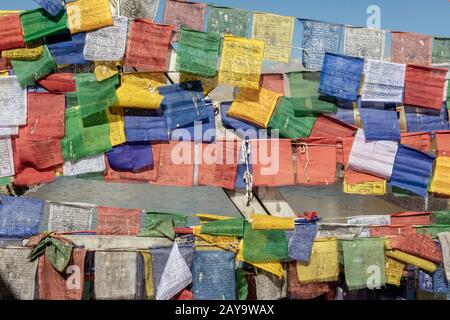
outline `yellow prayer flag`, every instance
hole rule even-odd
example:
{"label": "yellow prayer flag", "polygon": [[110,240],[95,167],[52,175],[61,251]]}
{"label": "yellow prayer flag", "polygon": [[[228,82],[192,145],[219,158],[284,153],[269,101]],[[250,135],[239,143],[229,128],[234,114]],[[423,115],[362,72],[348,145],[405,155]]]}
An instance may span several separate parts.
{"label": "yellow prayer flag", "polygon": [[28,43],[25,48],[19,48],[15,49],[5,50],[1,52],[1,57],[4,59],[16,60],[20,60],[31,61],[40,59],[42,56],[44,51],[44,47],[41,40]]}
{"label": "yellow prayer flag", "polygon": [[9,76],[9,72],[8,71],[4,72],[2,72],[4,71],[0,72],[0,76]]}
{"label": "yellow prayer flag", "polygon": [[180,76],[180,81],[181,83],[190,81],[199,80],[201,81],[203,89],[204,94],[207,95],[212,91],[218,86],[218,76],[216,75],[215,77],[209,78],[192,74],[186,73],[181,73]]}
{"label": "yellow prayer flag", "polygon": [[153,299],[155,297],[155,293],[153,279],[153,267],[152,258],[150,252],[146,251],[140,251],[143,257],[144,263],[145,286],[146,290],[146,294],[149,299]]}
{"label": "yellow prayer flag", "polygon": [[406,264],[411,264],[418,267],[423,270],[431,273],[435,271],[437,269],[437,265],[431,262],[415,256],[397,250],[394,250],[390,251],[386,251],[387,256],[395,259],[405,263]]}
{"label": "yellow prayer flag", "polygon": [[309,265],[297,262],[297,273],[299,282],[305,282],[309,283],[316,282],[329,282],[338,280],[339,272],[339,260],[338,243],[337,239],[331,238],[333,239],[316,239],[313,244]]}
{"label": "yellow prayer flag", "polygon": [[373,195],[385,195],[386,193],[386,188],[387,184],[385,180],[381,181],[375,182],[369,182],[361,184],[349,184],[344,181],[344,193],[350,194]]}
{"label": "yellow prayer flag", "polygon": [[206,235],[201,233],[201,226],[194,226],[193,230],[193,234],[194,234],[196,238],[195,240],[196,250],[224,250],[233,252],[238,253],[238,245],[239,241],[237,237],[229,236],[216,236]]}
{"label": "yellow prayer flag", "polygon": [[111,11],[109,0],[79,0],[73,2],[67,3],[66,6],[69,27],[71,34],[83,32],[91,31],[113,25],[113,21]]}
{"label": "yellow prayer flag", "polygon": [[267,215],[257,214],[251,214],[252,225],[252,229],[257,230],[295,230],[295,217],[276,217]]}
{"label": "yellow prayer flag", "polygon": [[229,116],[249,122],[266,129],[277,104],[278,100],[281,96],[280,94],[263,88],[256,90],[245,88],[241,88],[237,96],[233,102],[227,114]]}
{"label": "yellow prayer flag", "polygon": [[126,142],[126,137],[124,129],[124,114],[122,108],[116,108],[112,107],[112,108],[107,109],[107,118],[109,123],[110,131],[110,141],[112,146],[116,146],[122,144]]}
{"label": "yellow prayer flag", "polygon": [[94,73],[96,77],[96,80],[100,82],[110,78],[118,74],[117,63],[112,61],[96,61],[94,62],[95,66]]}
{"label": "yellow prayer flag", "polygon": [[0,10],[0,16],[2,16],[10,14],[16,14],[22,12],[19,10]]}
{"label": "yellow prayer flag", "polygon": [[388,257],[385,257],[385,273],[386,283],[394,285],[398,287],[400,286],[403,272],[405,265],[405,264]]}
{"label": "yellow prayer flag", "polygon": [[224,38],[223,47],[219,77],[219,83],[227,84],[233,86],[246,88],[257,89],[260,87],[260,79],[264,53],[264,42],[259,40],[237,37],[229,35],[225,35]]}
{"label": "yellow prayer flag", "polygon": [[244,245],[244,240],[241,240],[240,244],[239,245],[239,251],[237,255],[236,259],[240,261],[245,262],[265,271],[276,275],[277,277],[282,278],[284,275],[284,270],[280,261],[267,262],[261,263],[255,263],[244,259],[243,251]]}
{"label": "yellow prayer flag", "polygon": [[290,17],[264,13],[254,13],[253,18],[252,38],[265,41],[265,46],[264,59],[267,60],[288,63],[290,62],[295,19],[294,17]]}
{"label": "yellow prayer flag", "polygon": [[430,192],[439,194],[444,195],[450,195],[450,157],[438,157],[436,161],[435,173],[430,188]]}
{"label": "yellow prayer flag", "polygon": [[164,85],[164,74],[160,73],[133,73],[131,74],[124,74],[121,78],[121,85],[117,90],[117,95],[118,101],[116,106],[121,107],[143,108],[148,109],[158,109],[163,101],[164,97],[158,93],[157,88]]}

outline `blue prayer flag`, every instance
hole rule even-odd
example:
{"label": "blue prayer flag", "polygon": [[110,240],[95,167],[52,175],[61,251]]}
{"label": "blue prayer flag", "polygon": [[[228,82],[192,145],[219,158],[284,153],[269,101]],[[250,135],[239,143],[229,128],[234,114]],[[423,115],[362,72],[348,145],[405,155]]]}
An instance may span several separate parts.
{"label": "blue prayer flag", "polygon": [[33,0],[38,4],[52,16],[57,16],[63,9],[64,11],[64,7],[61,0]]}
{"label": "blue prayer flag", "polygon": [[314,223],[309,223],[307,224],[300,224],[295,226],[295,231],[291,231],[287,232],[288,244],[288,250],[289,258],[298,261],[305,263],[309,263],[310,258],[313,244],[317,234],[317,225]]}
{"label": "blue prayer flag", "polygon": [[395,103],[373,102],[362,102],[358,100],[360,114],[366,140],[372,141],[377,140],[384,140],[400,142],[401,138],[400,128]]}
{"label": "blue prayer flag", "polygon": [[23,238],[32,236],[38,234],[39,222],[44,210],[45,203],[43,200],[24,197],[0,196],[0,237],[12,237]]}
{"label": "blue prayer flag", "polygon": [[125,144],[113,148],[111,151],[107,152],[108,162],[110,166],[113,170],[120,171],[129,171],[136,172],[145,168],[152,167],[153,165],[153,154],[151,145],[129,145]]}
{"label": "blue prayer flag", "polygon": [[142,110],[142,112],[137,111],[137,109],[129,109],[125,111],[124,121],[125,133],[127,142],[145,142],[149,141],[153,142],[160,141],[168,141],[169,139],[166,121],[161,113],[151,110]]}
{"label": "blue prayer flag", "polygon": [[409,106],[405,106],[406,119],[408,132],[431,132],[441,130],[449,130],[450,128],[447,110],[445,101],[442,108],[440,111],[438,110],[420,108]]}
{"label": "blue prayer flag", "polygon": [[337,107],[337,111],[336,112],[333,116],[334,118],[351,125],[355,125],[355,119],[353,102],[351,101],[344,100],[340,99],[337,99],[336,103]]}
{"label": "blue prayer flag", "polygon": [[83,51],[84,50],[86,34],[82,33],[72,35],[65,33],[46,38],[45,42],[49,49],[56,63],[60,65],[67,64],[83,64],[87,62],[84,58]]}
{"label": "blue prayer flag", "polygon": [[171,140],[180,141],[191,141],[199,143],[211,143],[215,141],[216,136],[215,115],[215,111],[212,103],[207,103],[201,111],[208,117],[202,121],[197,121],[186,126],[172,130],[170,134]]}

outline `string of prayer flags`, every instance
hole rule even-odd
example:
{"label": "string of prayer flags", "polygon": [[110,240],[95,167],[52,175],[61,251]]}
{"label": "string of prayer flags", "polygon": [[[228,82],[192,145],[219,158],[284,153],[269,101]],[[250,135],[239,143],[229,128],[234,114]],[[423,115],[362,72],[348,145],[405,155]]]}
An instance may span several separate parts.
{"label": "string of prayer flags", "polygon": [[[440,157],[450,156],[450,132],[444,132],[436,132],[435,135],[436,147],[437,151],[437,155]],[[0,80],[1,82],[1,77]]]}
{"label": "string of prayer flags", "polygon": [[92,222],[95,206],[86,204],[76,203],[68,203],[52,202],[50,204],[48,224],[48,231],[68,232],[90,230],[92,229]]}
{"label": "string of prayer flags", "polygon": [[450,195],[450,182],[449,184],[450,178],[450,157],[438,157],[436,161],[435,169],[433,179],[429,191],[433,193],[444,195]]}
{"label": "string of prayer flags", "polygon": [[117,4],[117,0],[115,0],[114,6],[111,1],[113,15],[119,15],[127,17],[129,20],[142,19],[148,19],[153,21],[157,13],[159,4],[159,0],[135,0],[119,1]]}
{"label": "string of prayer flags", "polygon": [[328,185],[333,184],[336,180],[336,164],[337,160],[336,143],[333,139],[325,139],[321,140],[311,140],[299,142],[299,144],[296,148],[296,162],[297,166],[296,183],[304,185]]}
{"label": "string of prayer flags", "polygon": [[359,101],[359,108],[362,124],[364,130],[365,138],[370,141],[379,140],[395,141],[400,142],[401,136],[397,113],[396,105],[394,104],[374,102],[363,102]]}
{"label": "string of prayer flags", "polygon": [[33,0],[47,12],[52,16],[57,16],[64,8],[63,4],[58,0]]}
{"label": "string of prayer flags", "polygon": [[162,105],[164,112],[164,116],[166,120],[168,129],[172,130],[178,128],[194,123],[196,121],[203,121],[206,117],[204,112],[205,104],[205,98],[204,98],[202,85],[200,81],[191,81],[189,82],[159,87],[158,91],[164,98]]}
{"label": "string of prayer flags", "polygon": [[86,42],[83,53],[86,60],[97,61],[118,61],[123,60],[124,57],[127,39],[128,18],[121,16],[113,16],[113,26],[103,28],[86,34]]}
{"label": "string of prayer flags", "polygon": [[0,158],[0,178],[3,178],[12,176],[15,174],[14,163],[13,151],[12,147],[11,140],[10,138],[6,138],[0,137],[0,154],[2,155]]}
{"label": "string of prayer flags", "polygon": [[37,60],[41,58],[44,52],[44,48],[43,44],[41,40],[38,40],[27,43],[24,48],[19,48],[7,50],[2,50],[1,55],[2,59],[15,60],[32,61]]}
{"label": "string of prayer flags", "polygon": [[257,214],[251,214],[251,224],[253,230],[294,230],[295,226],[295,218],[285,217],[276,217],[267,215]]}
{"label": "string of prayer flags", "polygon": [[113,147],[124,143],[127,141],[126,139],[124,123],[124,116],[123,109],[119,108],[110,108],[106,110],[106,114],[109,126],[110,136],[110,143]]}
{"label": "string of prayer flags", "polygon": [[138,19],[133,21],[129,30],[124,63],[125,66],[135,67],[142,71],[147,71],[162,72],[167,70],[168,60],[170,52],[170,41],[172,33],[174,29],[173,26],[155,24],[148,20],[143,19],[143,20]]}
{"label": "string of prayer flags", "polygon": [[448,130],[450,127],[447,110],[445,104],[444,104],[440,110],[420,108],[419,107],[405,106],[405,111],[407,126],[407,131],[412,133],[421,132],[431,132],[439,130]]}
{"label": "string of prayer flags", "polygon": [[169,140],[167,127],[166,120],[161,116],[131,116],[125,115],[125,128],[126,140],[129,142],[137,142],[158,141],[160,142]]}
{"label": "string of prayer flags", "polygon": [[213,32],[218,33],[222,35],[229,34],[238,37],[247,37],[249,28],[250,18],[250,13],[247,11],[238,9],[208,5],[208,32]]}
{"label": "string of prayer flags", "polygon": [[294,113],[296,117],[301,117],[307,115],[323,113],[335,113],[337,109],[332,98],[321,95],[318,92],[320,81],[320,72],[289,72],[287,75],[289,81],[291,96],[293,97],[291,100],[294,107]]}
{"label": "string of prayer flags", "polygon": [[25,48],[25,42],[23,33],[20,19],[20,15],[18,14],[14,14],[4,15],[0,16],[0,51],[9,50],[7,49]]}
{"label": "string of prayer flags", "polygon": [[339,272],[339,260],[338,243],[337,239],[316,239],[313,244],[311,255],[308,263],[297,262],[297,275],[300,283],[330,282],[338,280]]}
{"label": "string of prayer flags", "polygon": [[87,250],[78,248],[74,250],[67,267],[63,272],[59,272],[53,267],[46,254],[39,257],[38,268],[39,290],[39,300],[81,300],[83,292],[85,259]]}
{"label": "string of prayer flags", "polygon": [[364,231],[364,226],[356,225],[351,225],[343,223],[324,223],[320,222],[318,225],[318,231],[317,238],[335,238],[341,240],[352,240],[357,237],[361,237]]}
{"label": "string of prayer flags", "polygon": [[77,97],[80,110],[82,116],[86,117],[115,105],[117,101],[116,91],[116,87],[119,83],[119,77],[115,76],[109,79],[99,82],[93,73],[80,73],[75,75],[75,80],[77,88]]}
{"label": "string of prayer flags", "polygon": [[278,101],[281,96],[280,94],[267,90],[263,88],[256,90],[245,88],[241,88],[238,94],[232,104],[227,114],[229,116],[252,123],[262,128],[267,128]]}
{"label": "string of prayer flags", "polygon": [[28,85],[32,85],[38,80],[49,74],[54,73],[56,70],[57,66],[47,46],[44,46],[43,56],[37,60],[33,61],[28,61],[12,60],[11,62],[18,80],[21,86],[24,87]]}
{"label": "string of prayer flags", "polygon": [[303,64],[306,69],[317,71],[322,69],[325,52],[337,54],[340,50],[340,42],[342,30],[342,25],[304,19],[300,19],[303,27],[302,40],[302,47],[305,51],[303,53]]}
{"label": "string of prayer flags", "polygon": [[82,32],[94,31],[94,30],[114,25],[113,22],[109,0],[78,0],[66,4],[68,25],[71,33],[74,34]]}
{"label": "string of prayer flags", "polygon": [[365,28],[357,27],[345,26],[344,41],[344,54],[368,59],[380,60],[384,60],[385,46],[385,39],[386,33],[384,30],[380,30],[371,28]]}
{"label": "string of prayer flags", "polygon": [[219,76],[219,83],[226,84],[232,86],[254,89],[259,89],[261,72],[263,61],[265,43],[259,40],[242,38],[229,35],[225,35],[224,38]]}
{"label": "string of prayer flags", "polygon": [[264,41],[265,43],[264,60],[274,61],[286,63],[290,62],[295,19],[292,17],[287,17],[273,14],[261,13],[254,13],[253,15],[252,38]]}
{"label": "string of prayer flags", "polygon": [[431,177],[435,157],[431,155],[405,146],[399,145],[398,150],[393,167],[391,178],[388,184],[390,186],[395,186],[412,192],[421,196],[427,196],[428,187]]}
{"label": "string of prayer flags", "polygon": [[383,178],[389,179],[393,173],[394,163],[396,159],[397,151],[399,148],[398,143],[391,141],[381,141],[367,142],[363,130],[359,129],[354,140],[349,159],[349,168],[350,168],[356,171],[367,173]]}
{"label": "string of prayer flags", "polygon": [[[384,238],[360,238],[349,241],[350,240],[343,240],[342,243],[346,282],[350,290],[353,290],[365,288],[378,288],[385,285],[385,269],[384,246]],[[373,276],[374,272],[377,272],[375,277]]]}
{"label": "string of prayer flags", "polygon": [[140,230],[141,209],[125,209],[108,207],[102,206],[97,207],[98,212],[97,235],[137,235]]}
{"label": "string of prayer flags", "polygon": [[288,259],[288,245],[285,231],[281,230],[253,230],[250,224],[246,223],[244,227],[244,240],[243,255],[245,260],[258,263],[263,262],[268,262],[284,260]]}
{"label": "string of prayer flags", "polygon": [[46,39],[45,43],[49,49],[55,61],[58,65],[71,64],[82,64],[86,63],[85,58],[83,54],[84,46],[85,48],[86,33],[81,33],[73,35],[67,33],[55,35],[47,38]]}
{"label": "string of prayer flags", "polygon": [[27,123],[27,89],[20,86],[17,76],[5,76],[0,78],[0,126],[8,126],[15,125],[13,126],[24,125]]}
{"label": "string of prayer flags", "polygon": [[198,31],[181,28],[178,44],[176,66],[176,70],[182,72],[194,74],[207,77],[215,77],[217,70],[217,64],[221,40],[220,34],[216,33]]}
{"label": "string of prayer flags", "polygon": [[44,207],[45,203],[43,200],[26,197],[22,197],[0,196],[0,237],[6,237],[23,238],[30,237],[37,234],[40,219],[44,212]]}
{"label": "string of prayer flags", "polygon": [[163,16],[163,24],[170,25],[174,26],[177,33],[174,37],[172,41],[177,41],[178,37],[177,35],[182,27],[188,28],[192,30],[203,31],[205,24],[204,20],[207,7],[207,5],[203,3],[190,2],[182,0],[167,0],[166,5]]}
{"label": "string of prayer flags", "polygon": [[163,73],[130,73],[121,75],[121,84],[117,91],[117,101],[116,106],[121,107],[126,107],[150,109],[157,109],[159,108],[164,97],[159,93],[157,89],[165,84]]}
{"label": "string of prayer flags", "polygon": [[324,59],[320,80],[319,93],[338,98],[351,101],[357,101],[364,67],[364,59],[342,55],[326,53]]}
{"label": "string of prayer flags", "polygon": [[52,16],[43,9],[37,9],[20,12],[20,18],[25,42],[28,43],[32,41],[39,40],[57,33],[67,30],[68,22],[68,16],[66,11],[62,11],[58,14],[56,16]]}
{"label": "string of prayer flags", "polygon": [[313,244],[317,234],[317,225],[314,223],[303,224],[295,225],[295,231],[287,233],[288,243],[288,250],[289,258],[304,263],[309,263],[311,255]]}
{"label": "string of prayer flags", "polygon": [[442,37],[434,37],[433,41],[432,64],[446,63],[450,63],[450,38]]}
{"label": "string of prayer flags", "polygon": [[406,70],[405,82],[404,103],[408,105],[426,108],[441,110],[442,106],[442,98],[444,93],[445,81],[446,81],[447,69],[432,68],[413,65],[407,65]]}
{"label": "string of prayer flags", "polygon": [[282,95],[286,94],[285,93],[284,84],[284,75],[281,73],[267,73],[261,75],[260,84],[261,87],[271,91],[276,92]]}
{"label": "string of prayer flags", "polygon": [[235,261],[235,254],[231,252],[221,251],[196,251],[194,255],[193,268],[192,274],[193,278],[192,290],[195,300],[236,300],[236,294]]}
{"label": "string of prayer flags", "polygon": [[106,154],[108,158],[108,162],[111,168],[116,171],[126,171],[137,172],[148,167],[153,167],[153,160],[152,145],[137,145],[123,144],[115,147],[110,151]]}
{"label": "string of prayer flags", "polygon": [[406,65],[368,59],[366,62],[364,72],[364,81],[362,89],[361,100],[365,101],[392,102],[393,103],[402,103],[406,70]]}
{"label": "string of prayer flags", "polygon": [[432,61],[432,55],[433,37],[409,32],[395,32],[391,31],[391,61],[395,63],[410,64],[425,66],[430,66]]}

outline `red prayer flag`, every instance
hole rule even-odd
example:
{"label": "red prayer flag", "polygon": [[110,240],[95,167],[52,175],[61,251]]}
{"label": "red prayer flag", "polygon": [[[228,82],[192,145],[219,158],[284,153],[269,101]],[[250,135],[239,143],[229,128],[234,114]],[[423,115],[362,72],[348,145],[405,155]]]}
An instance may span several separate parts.
{"label": "red prayer flag", "polygon": [[[421,151],[427,153],[431,152],[430,151],[431,140],[430,133],[402,133],[401,136],[401,144],[402,144]],[[449,150],[450,148],[450,143],[449,145]]]}
{"label": "red prayer flag", "polygon": [[284,80],[284,75],[275,73],[273,74],[263,74],[261,75],[260,84],[261,87],[274,92],[280,93],[281,95],[285,95]]}
{"label": "red prayer flag", "polygon": [[360,172],[358,172],[348,168],[345,172],[345,182],[348,184],[362,184],[372,182],[376,182],[383,181],[384,179],[368,174]]}
{"label": "red prayer flag", "polygon": [[[442,261],[442,251],[438,248],[433,240],[428,236],[421,235],[417,234],[411,234],[406,237],[404,237],[402,242],[400,242],[397,246],[392,248],[399,250],[435,263],[439,265]],[[395,245],[391,243],[393,246]]]}
{"label": "red prayer flag", "polygon": [[163,16],[163,24],[174,26],[177,33],[174,37],[172,41],[177,41],[178,37],[178,33],[182,26],[193,30],[199,31],[203,31],[205,23],[204,20],[207,4],[190,2],[185,1],[167,0],[166,5]]}
{"label": "red prayer flag", "polygon": [[53,93],[57,93],[76,92],[76,86],[73,74],[69,73],[53,73],[37,81],[38,85],[44,88],[48,91]]}
{"label": "red prayer flag", "polygon": [[192,292],[188,290],[184,289],[183,290],[178,296],[177,296],[175,300],[194,300]]}
{"label": "red prayer flag", "polygon": [[16,170],[16,173],[14,177],[14,184],[18,186],[27,186],[38,185],[44,183],[49,183],[55,181],[55,172],[53,168],[42,170],[37,170],[28,166],[27,168],[21,170],[20,172]]}
{"label": "red prayer flag", "polygon": [[445,87],[446,75],[448,70],[444,69],[424,67],[415,65],[407,65],[406,69],[405,84],[405,94],[404,103],[408,105],[439,110],[442,110],[443,100],[443,96]]}
{"label": "red prayer flag", "polygon": [[24,38],[19,14],[7,14],[9,15],[0,16],[0,51],[18,48],[24,48],[25,46]]}
{"label": "red prayer flag", "polygon": [[439,132],[436,132],[436,144],[437,152],[439,157],[445,157],[445,156],[449,157],[450,155],[450,131],[443,131]]}
{"label": "red prayer flag", "polygon": [[97,208],[98,214],[97,235],[137,235],[140,231],[140,223],[141,213],[142,213],[140,209],[131,209],[115,208],[109,207],[101,206]]}
{"label": "red prayer flag", "polygon": [[334,137],[339,138],[346,137],[350,137],[354,136],[358,128],[334,118],[324,115],[319,115],[314,125],[311,133],[310,138],[327,137]]}
{"label": "red prayer flag", "polygon": [[415,64],[425,66],[430,66],[432,62],[432,47],[433,37],[431,36],[407,32],[391,32],[391,50],[392,54],[391,61],[395,63],[408,64]]}
{"label": "red prayer flag", "polygon": [[12,67],[9,60],[8,59],[4,59],[0,58],[0,72],[5,72],[9,71]]}
{"label": "red prayer flag", "polygon": [[167,71],[168,67],[168,59],[170,51],[170,39],[172,34],[173,28],[172,26],[155,24],[149,20],[143,19],[136,19],[131,24],[131,28],[128,35],[128,40],[124,63],[125,66],[140,68],[140,71]]}
{"label": "red prayer flag", "polygon": [[429,212],[402,212],[400,213],[392,214],[391,217],[391,224],[396,225],[430,225],[430,217],[431,213]]}
{"label": "red prayer flag", "polygon": [[349,137],[345,137],[338,139],[337,140],[337,162],[340,163],[346,167],[348,164],[350,155],[354,140],[353,136]]}
{"label": "red prayer flag", "polygon": [[26,140],[22,138],[24,132],[22,128],[19,133],[21,137],[13,139],[14,159],[15,168],[16,172],[20,172],[24,169],[30,167],[39,170],[48,169],[52,168],[54,172],[54,167],[63,163],[62,150],[60,140],[46,140],[38,141]]}
{"label": "red prayer flag", "polygon": [[300,283],[298,279],[296,264],[298,262],[289,262],[288,265],[288,288],[289,298],[292,300],[307,300],[317,298],[327,293],[332,290],[334,290],[336,286],[334,282],[327,282],[305,283]]}
{"label": "red prayer flag", "polygon": [[78,248],[73,249],[72,256],[65,270],[61,273],[56,270],[48,259],[45,253],[39,259],[38,271],[39,285],[39,300],[81,300],[82,298],[84,282],[84,270],[85,258],[87,250]]}

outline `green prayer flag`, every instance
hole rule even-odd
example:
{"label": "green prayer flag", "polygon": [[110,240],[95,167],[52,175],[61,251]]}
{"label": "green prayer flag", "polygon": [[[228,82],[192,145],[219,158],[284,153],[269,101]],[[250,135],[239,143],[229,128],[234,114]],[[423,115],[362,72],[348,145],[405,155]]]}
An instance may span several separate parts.
{"label": "green prayer flag", "polygon": [[434,40],[433,44],[432,63],[438,64],[441,63],[450,63],[450,38],[439,37],[435,37]]}
{"label": "green prayer flag", "polygon": [[0,186],[4,186],[9,185],[11,181],[11,177],[2,177],[4,178],[0,178]]}
{"label": "green prayer flag", "polygon": [[272,130],[277,129],[281,138],[289,138],[293,139],[298,138],[305,138],[310,136],[313,127],[316,121],[317,117],[315,116],[308,116],[298,117],[294,116],[293,105],[291,98],[282,97],[279,101],[274,111],[269,124],[269,129]]}
{"label": "green prayer flag", "polygon": [[187,223],[188,216],[174,213],[167,213],[155,212],[147,211],[146,220],[146,226],[150,226],[157,222],[166,220],[173,221],[173,226],[176,227],[184,227],[188,224]]}
{"label": "green prayer flag", "polygon": [[211,222],[205,223],[201,226],[201,233],[203,234],[215,236],[233,236],[242,237],[244,234],[244,224],[245,220],[241,218],[231,219],[219,220]]}
{"label": "green prayer flag", "polygon": [[238,296],[238,300],[247,300],[248,294],[248,283],[246,279],[245,274],[240,268],[236,268],[235,270],[236,280],[236,285]]}
{"label": "green prayer flag", "polygon": [[31,61],[21,60],[12,60],[11,62],[19,83],[23,87],[34,84],[38,80],[49,74],[56,72],[57,66],[47,46],[44,46],[43,56],[40,59]]}
{"label": "green prayer flag", "polygon": [[294,114],[298,117],[308,115],[326,113],[335,113],[337,109],[334,98],[324,96],[319,94],[318,90],[320,82],[320,72],[291,72],[286,75],[288,76],[294,110]]}
{"label": "green prayer flag", "polygon": [[20,16],[21,23],[24,35],[25,42],[28,42],[41,39],[68,29],[68,23],[67,12],[64,10],[54,17],[52,16],[43,9],[37,9],[33,10],[28,10],[21,13]]}
{"label": "green prayer flag", "polygon": [[106,109],[116,104],[117,102],[116,87],[119,83],[119,79],[118,75],[107,79],[103,81],[97,81],[95,74],[91,73],[83,73],[81,74],[76,74],[75,78],[77,89],[77,100],[82,116],[85,117],[89,116],[95,113]]}
{"label": "green prayer flag", "polygon": [[208,77],[215,77],[217,70],[217,65],[219,54],[220,43],[221,39],[220,34],[216,33],[196,31],[182,28],[180,34],[177,53],[176,67],[177,71]]}
{"label": "green prayer flag", "polygon": [[244,259],[251,262],[256,263],[279,261],[288,259],[288,245],[285,231],[279,230],[253,230],[250,223],[245,223],[244,230],[244,246],[243,251]]}
{"label": "green prayer flag", "polygon": [[71,258],[74,245],[70,243],[61,241],[57,239],[50,238],[50,245],[46,246],[45,253],[47,257],[55,269],[59,271],[59,272],[63,272],[66,268]]}
{"label": "green prayer flag", "polygon": [[439,233],[450,232],[450,225],[447,225],[436,224],[432,225],[426,226],[421,226],[415,227],[417,235],[418,234],[427,234],[432,236],[430,237],[437,239]]}
{"label": "green prayer flag", "polygon": [[141,237],[152,237],[163,238],[165,237],[171,240],[175,240],[175,234],[173,220],[159,220],[161,221],[156,221],[156,222],[149,226],[147,226],[140,232],[138,236]]}
{"label": "green prayer flag", "polygon": [[249,26],[250,20],[250,15],[249,11],[225,7],[221,7],[209,5],[208,8],[208,32],[215,32],[221,34],[229,34],[240,37],[248,37]]}
{"label": "green prayer flag", "polygon": [[380,288],[385,285],[385,266],[384,243],[384,238],[358,238],[353,240],[342,240],[342,245],[344,260],[345,277],[349,289],[352,290],[367,288],[371,289]]}
{"label": "green prayer flag", "polygon": [[441,225],[450,225],[450,211],[437,211],[433,213],[434,221],[436,224]]}
{"label": "green prayer flag", "polygon": [[64,95],[66,95],[66,108],[70,108],[75,107],[79,105],[77,96],[77,92],[68,92]]}

